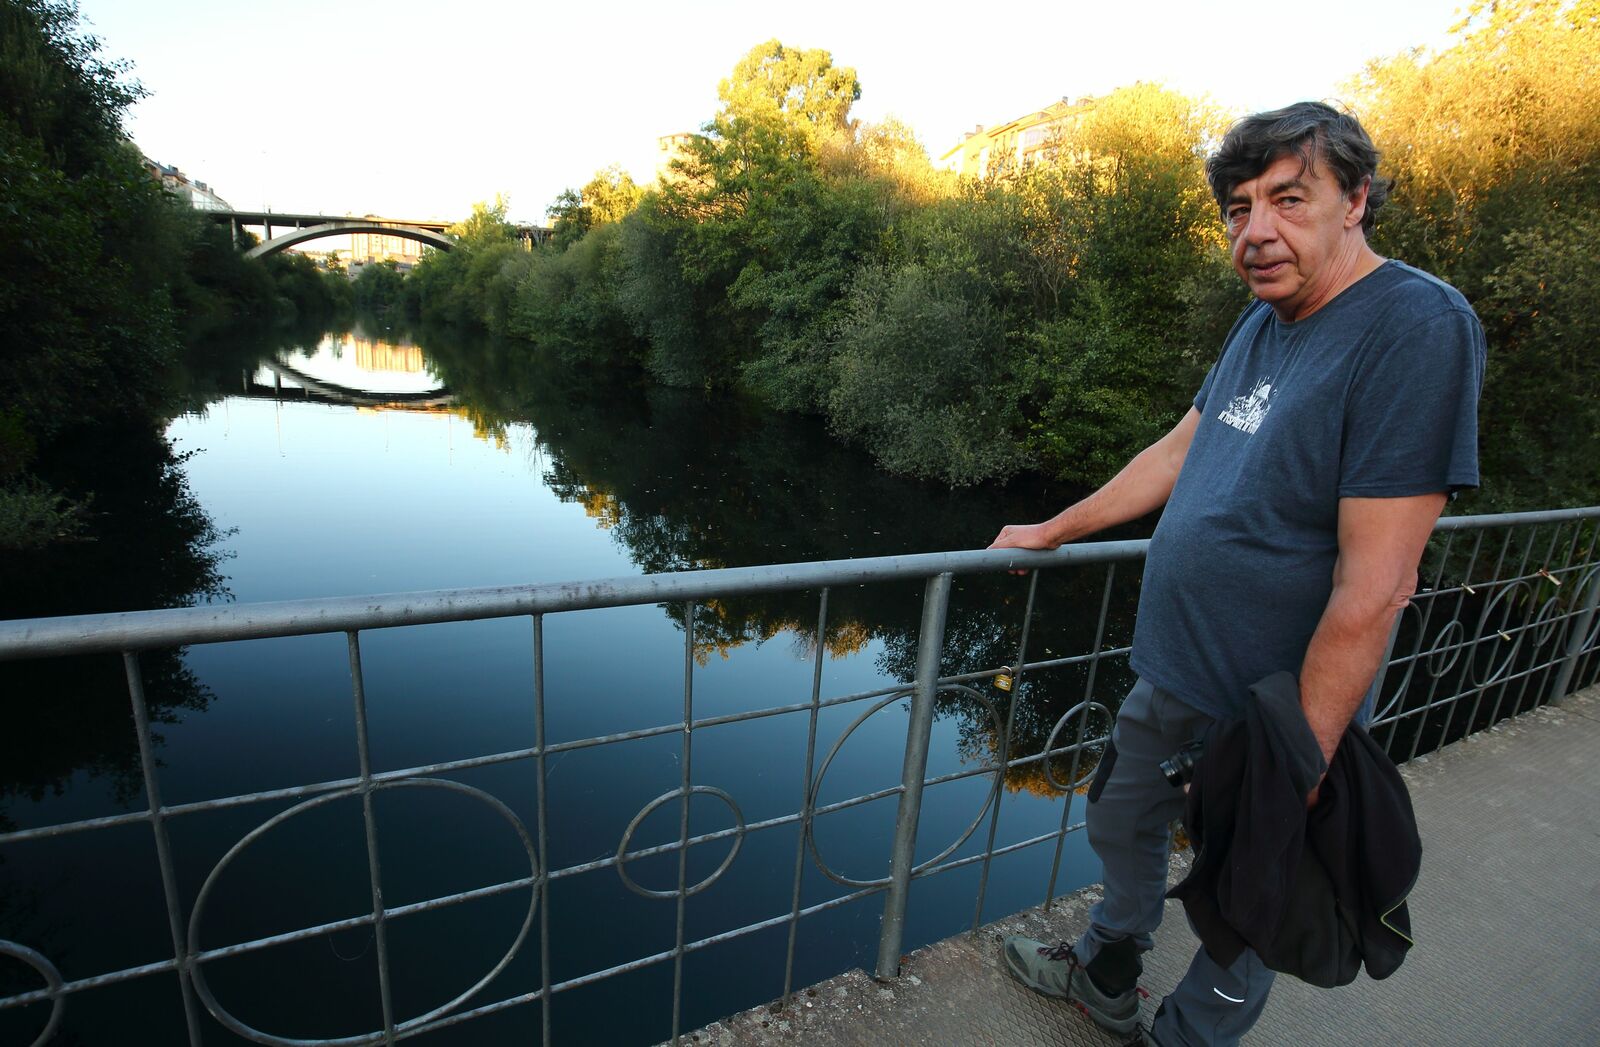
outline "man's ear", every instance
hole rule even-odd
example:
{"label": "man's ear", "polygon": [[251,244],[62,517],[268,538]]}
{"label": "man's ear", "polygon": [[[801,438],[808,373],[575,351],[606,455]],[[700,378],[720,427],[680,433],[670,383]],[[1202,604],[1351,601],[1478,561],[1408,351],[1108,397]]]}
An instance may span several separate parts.
{"label": "man's ear", "polygon": [[1348,229],[1360,225],[1364,219],[1367,201],[1372,182],[1370,175],[1362,179],[1361,183],[1347,194],[1347,212],[1344,222],[1344,228]]}

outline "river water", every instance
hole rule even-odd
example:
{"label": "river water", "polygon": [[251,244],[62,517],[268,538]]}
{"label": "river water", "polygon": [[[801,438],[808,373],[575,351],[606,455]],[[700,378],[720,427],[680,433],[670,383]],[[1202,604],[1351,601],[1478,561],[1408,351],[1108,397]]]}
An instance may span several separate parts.
{"label": "river water", "polygon": [[[367,334],[356,330],[264,349],[224,346],[193,369],[188,409],[167,428],[192,505],[214,525],[224,597],[241,602],[630,576],[652,572],[982,547],[1001,524],[1053,513],[1072,493],[1033,482],[958,491],[887,475],[812,420],[650,384],[637,376],[568,371],[530,359],[531,349],[443,332]],[[162,797],[169,805],[352,776],[359,770],[346,647],[341,635],[200,646],[145,659],[145,679],[156,709]],[[697,612],[693,691],[696,717],[806,702],[817,644],[823,644],[823,697],[871,691],[912,677],[921,585],[884,585],[834,592],[825,636],[816,636],[817,593],[712,602]],[[522,619],[370,631],[361,640],[373,768],[383,771],[533,746],[531,625]],[[198,939],[206,949],[371,911],[360,802],[351,798],[296,815],[217,868],[228,849],[287,803],[258,804],[173,819],[170,826],[184,912],[215,874]],[[0,935],[38,947],[72,980],[172,956],[151,831],[139,825],[0,847]],[[136,810],[146,803],[115,658],[7,677],[40,697],[27,769],[5,782],[0,830]],[[684,609],[665,604],[546,617],[547,740],[552,743],[670,724],[683,716]],[[206,965],[207,984],[238,1019],[281,1037],[343,1037],[381,1026],[372,932],[361,928]],[[527,875],[529,866],[516,832],[493,807],[460,792],[408,787],[375,796],[386,903],[392,907]],[[614,856],[630,819],[679,783],[681,741],[677,734],[568,752],[549,761],[547,846],[553,870]],[[485,974],[512,943],[530,901],[525,890],[392,921],[388,929],[398,1022],[443,1003]],[[630,892],[612,867],[557,879],[550,887],[550,978],[559,983],[672,948],[677,905]],[[695,732],[692,780],[731,794],[748,823],[798,811],[805,777],[806,715],[788,714]],[[671,1031],[671,961],[556,995],[551,1015],[557,1043],[653,1043]],[[797,833],[789,826],[750,833],[732,866],[684,910],[689,941],[789,912]],[[774,998],[783,990],[785,925],[696,952],[685,962],[683,1029]],[[175,977],[157,974],[69,999],[62,1043],[180,1043],[184,1021]],[[1011,659],[1019,638],[1028,580],[1001,576],[957,582],[944,672],[989,670]],[[797,931],[796,986],[874,961],[882,895],[805,917]],[[906,718],[902,702],[866,720],[839,750],[816,799],[829,803],[898,783]],[[1098,569],[1041,583],[1030,647],[1039,658],[1090,650],[1106,575]],[[818,819],[816,845],[834,870],[858,879],[885,875],[895,812],[893,797]],[[975,865],[916,883],[905,942],[908,949],[970,926],[980,868]],[[981,702],[953,697],[940,704],[928,771],[947,774],[991,758],[999,739]],[[1039,752],[1058,717],[1084,696],[1084,669],[1072,667],[1025,682],[1015,716],[1016,753]],[[1034,768],[1010,773],[1001,794],[997,847],[1057,828],[1065,802]],[[1044,845],[995,860],[982,916],[986,921],[1042,900],[1054,852]],[[989,789],[981,776],[930,789],[917,858],[932,857],[972,821]],[[532,831],[538,780],[530,760],[450,774],[498,799]],[[422,1037],[424,1043],[538,1042],[538,1004]],[[539,989],[541,948],[536,931],[474,1006]],[[1107,646],[1127,642],[1138,579],[1128,570],[1112,585]],[[181,576],[150,540],[103,553],[129,571]],[[1058,891],[1092,881],[1099,871],[1079,832],[1066,845]],[[641,822],[633,847],[666,843],[678,834],[675,801]],[[631,862],[629,876],[651,890],[675,887],[675,856]],[[817,762],[864,708],[856,703],[820,715]],[[801,895],[806,906],[847,893],[806,858]],[[731,825],[727,807],[698,798],[690,809],[695,833]],[[725,841],[691,849],[689,879],[708,876],[729,852]],[[1109,703],[1129,682],[1124,664],[1101,664],[1096,696]],[[0,1016],[0,1038],[43,1022],[39,1008]],[[988,823],[955,854],[980,854]],[[234,1039],[207,1016],[208,1043]],[[37,986],[11,969],[0,988]],[[1004,715],[1009,696],[984,688]]]}

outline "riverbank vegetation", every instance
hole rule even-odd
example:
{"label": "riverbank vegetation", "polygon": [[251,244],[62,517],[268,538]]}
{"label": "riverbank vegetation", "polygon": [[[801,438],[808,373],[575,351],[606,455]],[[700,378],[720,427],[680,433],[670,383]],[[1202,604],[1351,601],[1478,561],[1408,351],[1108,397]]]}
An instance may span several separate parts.
{"label": "riverbank vegetation", "polygon": [[[1059,130],[1040,163],[963,180],[935,168],[909,127],[853,119],[861,81],[822,50],[801,51],[770,40],[745,56],[719,88],[720,106],[662,180],[642,190],[610,170],[555,201],[553,242],[529,253],[509,241],[501,207],[482,206],[456,252],[431,254],[403,283],[405,308],[426,320],[475,324],[581,367],[637,366],[666,385],[749,394],[781,409],[822,414],[835,434],[862,444],[887,470],[955,485],[1004,479],[1024,469],[1076,484],[1097,484],[1182,415],[1246,295],[1228,264],[1218,213],[1203,179],[1203,157],[1229,120],[1211,105],[1155,85],[1134,84],[1092,101]],[[1482,316],[1492,346],[1482,409],[1483,509],[1574,504],[1600,499],[1600,403],[1589,393],[1600,374],[1592,300],[1600,286],[1600,262],[1585,247],[1600,231],[1600,43],[1595,4],[1516,0],[1474,5],[1446,48],[1373,62],[1350,83],[1346,99],[1376,136],[1397,187],[1379,222],[1375,248],[1438,274],[1463,290]]]}
{"label": "riverbank vegetation", "polygon": [[59,542],[95,538],[96,490],[73,464],[88,433],[136,430],[158,444],[171,397],[170,376],[185,341],[238,322],[278,322],[298,317],[329,316],[346,305],[347,288],[302,256],[246,260],[226,228],[168,195],[144,170],[141,155],[122,129],[123,114],[143,94],[124,64],[103,60],[96,40],[79,32],[75,7],[55,0],[0,0],[0,257],[0,471],[0,550],[36,550]]}

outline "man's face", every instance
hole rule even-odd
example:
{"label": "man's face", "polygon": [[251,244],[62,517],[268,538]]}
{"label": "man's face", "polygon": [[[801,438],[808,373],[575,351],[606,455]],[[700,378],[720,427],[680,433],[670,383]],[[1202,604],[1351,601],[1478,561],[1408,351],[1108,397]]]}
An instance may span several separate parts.
{"label": "man's face", "polygon": [[1282,319],[1294,321],[1310,314],[1347,286],[1355,257],[1365,241],[1359,227],[1365,208],[1366,186],[1346,195],[1326,165],[1305,164],[1301,156],[1291,153],[1272,162],[1258,177],[1234,186],[1225,203],[1224,214],[1234,268],[1256,296],[1270,304]]}

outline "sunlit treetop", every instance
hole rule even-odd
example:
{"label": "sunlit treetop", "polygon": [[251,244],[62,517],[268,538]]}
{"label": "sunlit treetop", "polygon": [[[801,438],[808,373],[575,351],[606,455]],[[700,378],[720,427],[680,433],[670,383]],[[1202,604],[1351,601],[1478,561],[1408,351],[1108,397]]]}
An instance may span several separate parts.
{"label": "sunlit treetop", "polygon": [[507,217],[510,199],[503,194],[497,193],[493,201],[480,201],[474,203],[469,217],[449,227],[447,232],[464,244],[474,245],[508,239],[513,235]]}
{"label": "sunlit treetop", "polygon": [[1453,43],[1437,52],[1418,50],[1372,63],[1350,86],[1357,112],[1385,155],[1385,169],[1401,180],[1400,190],[1445,194],[1466,202],[1533,171],[1538,181],[1592,171],[1600,159],[1600,0],[1478,0],[1455,28]]}
{"label": "sunlit treetop", "polygon": [[718,94],[723,106],[718,118],[776,119],[793,127],[808,127],[823,131],[842,129],[847,123],[851,106],[862,96],[854,68],[833,66],[830,52],[820,49],[803,50],[786,47],[775,38],[753,48],[736,65],[731,76],[719,82]]}

